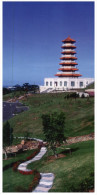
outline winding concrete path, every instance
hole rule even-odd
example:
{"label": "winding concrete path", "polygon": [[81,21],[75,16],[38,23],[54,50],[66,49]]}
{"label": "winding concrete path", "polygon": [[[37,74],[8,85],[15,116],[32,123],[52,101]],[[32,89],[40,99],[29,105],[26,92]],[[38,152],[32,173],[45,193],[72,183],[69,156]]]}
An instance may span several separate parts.
{"label": "winding concrete path", "polygon": [[[34,191],[31,192],[48,192],[51,188],[53,184],[54,176],[54,174],[52,173],[40,173],[41,177],[41,178],[38,185],[34,190]],[[27,165],[35,161],[40,160],[47,151],[46,147],[42,147],[39,153],[33,158],[32,159],[20,164],[18,167],[18,170],[27,171],[27,172],[32,170],[28,169],[27,170]]]}
{"label": "winding concrete path", "polygon": [[33,192],[48,192],[52,187],[54,178],[54,174],[52,173],[39,173],[41,174],[41,178],[39,184],[34,190]]}

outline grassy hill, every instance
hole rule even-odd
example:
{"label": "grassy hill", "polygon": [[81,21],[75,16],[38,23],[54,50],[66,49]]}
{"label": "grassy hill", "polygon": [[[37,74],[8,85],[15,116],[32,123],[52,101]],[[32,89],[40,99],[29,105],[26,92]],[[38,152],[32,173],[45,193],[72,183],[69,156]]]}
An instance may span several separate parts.
{"label": "grassy hill", "polygon": [[65,99],[65,93],[64,93],[56,94],[34,94],[30,97],[27,97],[27,99],[22,101],[25,105],[29,106],[29,110],[21,113],[18,115],[10,119],[9,121],[14,130],[14,135],[18,136],[22,136],[26,133],[24,132],[29,132],[30,136],[44,139],[44,136],[42,130],[42,122],[41,115],[45,113],[50,113],[53,111],[62,112],[60,111],[65,112],[66,119],[65,132],[64,131],[65,136],[72,136],[83,135],[88,134],[94,131],[94,98],[88,98],[90,99],[85,98],[71,99]]}
{"label": "grassy hill", "polygon": [[[21,113],[10,119],[9,121],[14,130],[14,136],[25,136],[25,132],[29,132],[29,136],[44,139],[41,115],[45,113],[50,113],[53,111],[61,112],[65,112],[66,120],[64,135],[70,137],[81,135],[85,135],[90,133],[94,131],[94,97],[88,98],[69,99],[65,99],[65,93],[57,94],[34,94],[30,97],[28,97],[21,102],[29,106],[29,110]],[[33,169],[37,169],[41,173],[46,173],[50,172],[54,173],[55,178],[53,186],[49,192],[84,192],[89,190],[93,188],[94,178],[93,174],[94,170],[94,140],[88,141],[72,144],[67,146],[71,148],[73,154],[68,153],[67,154],[65,150],[66,146],[62,144],[62,146],[56,150],[60,154],[65,154],[65,157],[50,161],[48,158],[52,155],[52,151],[48,151],[43,158],[39,161],[34,162],[29,164],[28,168]],[[28,187],[32,179],[32,176],[26,177],[28,176],[21,175],[17,172],[13,172],[11,167],[4,171],[3,180],[3,192],[19,192],[19,188],[21,187],[24,189]],[[19,156],[13,157],[4,162],[4,166],[9,164],[19,159],[24,159],[24,154],[20,154]],[[31,154],[29,153],[33,151],[27,151],[25,155]],[[9,180],[10,177],[10,182]]]}

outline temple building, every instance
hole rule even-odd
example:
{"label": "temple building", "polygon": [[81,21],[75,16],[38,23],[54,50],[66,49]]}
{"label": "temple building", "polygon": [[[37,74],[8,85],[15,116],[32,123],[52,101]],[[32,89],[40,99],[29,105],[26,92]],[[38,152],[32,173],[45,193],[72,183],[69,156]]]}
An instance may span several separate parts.
{"label": "temple building", "polygon": [[44,81],[44,86],[40,86],[40,92],[53,92],[53,90],[62,91],[67,91],[73,89],[85,88],[88,85],[93,82],[94,82],[94,78],[84,78],[80,77],[83,76],[78,72],[76,71],[80,70],[76,67],[78,67],[78,63],[76,62],[77,58],[75,55],[76,53],[75,48],[76,50],[75,42],[76,42],[75,40],[70,38],[70,35],[69,37],[63,40],[62,39],[62,44],[63,43],[61,47],[62,49],[60,60],[61,60],[59,64],[60,66],[58,70],[60,71],[55,74],[56,77],[54,78],[45,78]]}

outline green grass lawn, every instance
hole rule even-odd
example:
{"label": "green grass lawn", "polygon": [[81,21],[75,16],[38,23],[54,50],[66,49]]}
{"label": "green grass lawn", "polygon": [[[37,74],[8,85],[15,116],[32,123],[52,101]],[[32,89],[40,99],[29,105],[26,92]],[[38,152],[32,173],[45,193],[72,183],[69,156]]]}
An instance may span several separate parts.
{"label": "green grass lawn", "polygon": [[[48,157],[53,154],[52,151],[49,151],[43,156],[41,160],[29,164],[27,168],[32,169],[36,169],[41,173],[50,173],[48,172],[54,173],[55,178],[54,181],[53,187],[51,188],[50,192],[75,192],[72,190],[77,189],[79,193],[80,192],[79,188],[81,181],[82,183],[85,179],[90,177],[90,173],[95,171],[94,170],[94,141],[85,141],[87,142],[82,142],[74,144],[67,146],[61,146],[61,148],[58,148],[57,151],[58,155],[60,153],[67,155],[65,157],[51,161],[48,160]],[[3,192],[19,192],[20,188],[27,189],[29,185],[33,179],[33,175],[23,175],[18,172],[13,172],[12,168],[8,168],[8,169],[4,171],[3,178]],[[4,167],[9,164],[18,160],[22,160],[24,159],[32,153],[32,151],[29,151],[19,154],[15,157],[11,158],[7,160],[4,160],[3,165]],[[66,147],[70,147],[72,150],[72,154],[68,153],[66,153]]]}
{"label": "green grass lawn", "polygon": [[[12,169],[12,167],[9,168],[4,170],[3,173],[3,192],[18,192],[20,188],[27,190],[28,189],[30,184],[31,184],[31,180],[32,181],[34,176],[32,175],[26,175],[26,176],[21,174],[17,171],[18,172],[14,172]],[[9,164],[9,167],[11,163],[21,160],[25,160],[26,158],[27,157],[31,155],[33,151],[34,150],[30,150],[25,152],[24,152],[20,154],[17,154],[16,157],[11,157],[7,159],[9,160],[3,160],[3,167],[8,166]]]}
{"label": "green grass lawn", "polygon": [[[84,181],[85,178],[89,177],[90,173],[94,171],[94,141],[85,141],[87,142],[82,142],[74,144],[68,146],[66,147],[70,147],[73,151],[71,156],[68,152],[68,154],[66,154],[66,157],[58,159],[55,160],[51,162],[47,160],[48,155],[52,155],[52,153],[51,151],[46,154],[45,155],[39,162],[35,162],[31,164],[28,165],[28,168],[37,168],[38,171],[44,173],[52,172],[55,175],[54,184],[50,191],[51,192],[73,192],[72,189],[72,185],[74,190],[74,188],[76,188],[78,189],[81,182]],[[66,146],[63,147],[63,149],[58,149],[58,153],[64,153],[65,155],[65,148]]]}
{"label": "green grass lawn", "polygon": [[23,95],[27,92],[23,91],[14,91],[8,94],[4,95],[3,96],[3,101],[7,101],[9,99],[13,99],[11,98],[17,97],[18,99],[18,97]]}
{"label": "green grass lawn", "polygon": [[64,97],[66,93],[62,93],[58,94],[33,94],[33,96],[32,97],[28,97],[27,100],[21,102],[25,103],[24,104],[29,106],[29,110],[21,113],[18,115],[10,119],[9,121],[14,130],[14,135],[17,136],[23,136],[25,132],[29,132],[30,136],[44,139],[42,123],[41,115],[45,113],[51,113],[51,111],[65,112],[66,120],[65,130],[64,132],[65,136],[75,136],[88,134],[94,131],[94,98],[90,98],[89,100],[86,98],[70,99],[66,100]]}

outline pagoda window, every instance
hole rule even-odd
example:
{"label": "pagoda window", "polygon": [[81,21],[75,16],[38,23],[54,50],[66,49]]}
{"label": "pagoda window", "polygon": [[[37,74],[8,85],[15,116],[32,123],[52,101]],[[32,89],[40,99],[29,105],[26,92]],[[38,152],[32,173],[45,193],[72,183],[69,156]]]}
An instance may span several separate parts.
{"label": "pagoda window", "polygon": [[71,86],[74,87],[75,86],[75,82],[73,81],[71,81]]}
{"label": "pagoda window", "polygon": [[62,81],[60,81],[60,86],[62,86]]}
{"label": "pagoda window", "polygon": [[48,86],[48,80],[46,83],[46,86]]}
{"label": "pagoda window", "polygon": [[50,86],[52,86],[52,81],[50,81]]}
{"label": "pagoda window", "polygon": [[64,81],[64,86],[67,86],[67,81]]}
{"label": "pagoda window", "polygon": [[83,82],[80,82],[80,87],[83,87]]}

